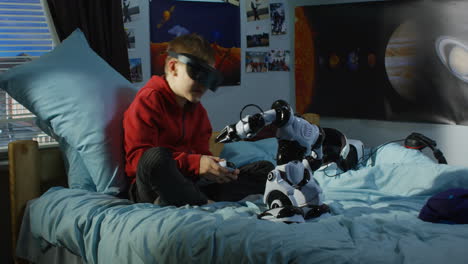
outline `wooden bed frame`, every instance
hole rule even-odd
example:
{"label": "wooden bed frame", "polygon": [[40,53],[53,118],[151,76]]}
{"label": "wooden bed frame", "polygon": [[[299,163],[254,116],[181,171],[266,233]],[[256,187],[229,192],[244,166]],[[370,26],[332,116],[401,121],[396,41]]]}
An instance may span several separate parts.
{"label": "wooden bed frame", "polygon": [[[50,188],[54,186],[67,186],[67,180],[62,153],[57,146],[39,147],[38,142],[31,140],[20,140],[9,143],[8,148],[9,170],[10,211],[11,217],[11,235],[12,255],[16,263],[20,263],[16,255],[16,244],[25,208],[28,201],[38,197]],[[219,156],[223,148],[223,144],[215,143],[214,140],[219,133],[214,131],[210,141],[210,149],[214,156]],[[306,120],[313,124],[319,124],[319,115],[310,113],[302,115]]]}

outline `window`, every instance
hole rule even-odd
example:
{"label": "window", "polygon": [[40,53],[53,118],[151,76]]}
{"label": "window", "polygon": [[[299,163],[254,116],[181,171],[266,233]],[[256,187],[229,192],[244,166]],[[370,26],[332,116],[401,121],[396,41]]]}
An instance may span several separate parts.
{"label": "window", "polygon": [[[49,17],[46,6],[46,0],[0,0],[0,75],[11,68],[33,60],[53,49],[57,39],[52,23],[48,23]],[[37,141],[41,144],[45,144],[55,142],[49,137],[38,128],[35,124],[35,117],[25,108],[14,100],[4,91],[0,89],[0,149],[5,149],[10,141],[28,139],[32,139]]]}

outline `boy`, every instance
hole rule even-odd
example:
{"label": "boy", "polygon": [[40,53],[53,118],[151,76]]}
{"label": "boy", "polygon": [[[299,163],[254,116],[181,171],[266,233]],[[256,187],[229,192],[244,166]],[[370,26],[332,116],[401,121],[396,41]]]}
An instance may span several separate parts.
{"label": "boy", "polygon": [[[210,202],[206,194],[212,199],[235,200],[251,193],[262,193],[265,185],[266,175],[274,166],[270,163],[261,163],[249,167],[259,172],[263,178],[248,182],[247,180],[237,181],[240,172],[238,168],[231,172],[218,164],[220,158],[211,156],[209,145],[212,129],[207,113],[200,101],[207,89],[215,90],[221,82],[221,76],[213,67],[215,60],[214,52],[209,43],[197,34],[181,35],[169,42],[167,50],[168,54],[165,64],[165,76],[153,76],[138,93],[124,115],[124,144],[126,160],[126,173],[132,180],[129,195],[134,202],[156,202],[162,205],[170,205],[181,206],[186,204],[201,205]],[[204,187],[202,193],[196,183],[202,178],[215,183]],[[233,195],[227,197],[222,194],[231,189],[237,189]]]}

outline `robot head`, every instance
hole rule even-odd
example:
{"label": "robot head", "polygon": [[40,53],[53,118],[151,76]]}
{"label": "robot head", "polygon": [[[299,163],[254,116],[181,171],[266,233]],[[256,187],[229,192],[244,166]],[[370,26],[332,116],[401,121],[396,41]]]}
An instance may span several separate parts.
{"label": "robot head", "polygon": [[318,183],[312,176],[312,172],[300,161],[294,161],[283,165],[277,166],[274,170],[269,173],[264,195],[264,203],[270,208],[276,208],[288,206],[304,207],[310,205],[321,205],[323,200],[322,191]]}
{"label": "robot head", "polygon": [[325,134],[325,138],[322,145],[323,151],[323,159],[322,168],[327,167],[332,163],[335,163],[339,169],[341,169],[343,172],[356,167],[358,163],[361,159],[363,155],[363,143],[358,140],[347,139],[345,135],[339,131],[335,129],[331,128],[322,128]]}

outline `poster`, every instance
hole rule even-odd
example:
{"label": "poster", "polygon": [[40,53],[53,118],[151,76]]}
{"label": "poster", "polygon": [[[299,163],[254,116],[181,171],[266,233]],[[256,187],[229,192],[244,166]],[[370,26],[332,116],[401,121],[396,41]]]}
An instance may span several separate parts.
{"label": "poster", "polygon": [[468,2],[459,0],[435,1],[381,1],[295,7],[295,61],[296,105],[298,113],[313,112],[325,116],[353,118],[468,125],[468,15]]}
{"label": "poster", "polygon": [[160,75],[164,73],[164,63],[167,56],[166,51],[168,42],[178,35],[192,33],[196,33],[202,36],[210,42],[215,51],[216,60],[215,67],[223,73],[224,81],[222,86],[233,85],[240,85],[240,79],[241,58],[240,49],[240,21],[239,6],[228,2],[221,3],[217,3],[201,1],[189,1],[159,0],[150,2],[150,27],[151,49],[151,63],[153,75]]}
{"label": "poster", "polygon": [[267,72],[268,70],[268,53],[266,52],[261,52],[250,51],[246,52],[246,58],[245,63],[246,63],[245,67],[247,73],[253,73],[258,72],[256,73],[263,72]]}
{"label": "poster", "polygon": [[140,18],[140,11],[139,0],[122,0],[123,22],[126,23],[138,21]]}
{"label": "poster", "polygon": [[281,49],[273,49],[269,51],[267,56],[268,60],[268,71],[290,71],[290,51]]}
{"label": "poster", "polygon": [[148,28],[148,3],[143,0],[121,0],[123,20],[124,20],[124,28],[126,36],[126,41],[130,65],[131,82],[135,84],[136,87],[142,87],[150,77],[149,62],[149,51]]}
{"label": "poster", "polygon": [[246,38],[247,48],[258,47],[268,47],[270,44],[270,37],[269,30],[263,25],[255,25],[257,26],[248,27],[247,29]]}
{"label": "poster", "polygon": [[269,18],[269,15],[268,0],[245,0],[246,5],[246,9],[247,21],[253,21],[264,20]]}
{"label": "poster", "polygon": [[284,3],[274,3],[270,4],[270,11],[271,31],[272,35],[282,35],[286,34],[286,30],[287,26]]}
{"label": "poster", "polygon": [[125,28],[126,37],[127,43],[127,49],[131,50],[135,49],[136,45],[135,31],[134,28]]}
{"label": "poster", "polygon": [[130,65],[130,70],[131,82],[134,83],[138,83],[143,81],[142,64],[141,58],[131,58],[129,59]]}

